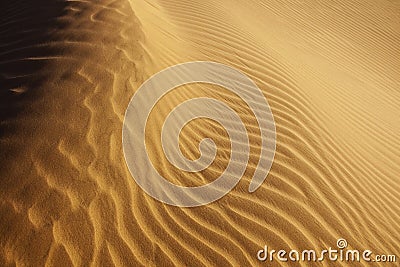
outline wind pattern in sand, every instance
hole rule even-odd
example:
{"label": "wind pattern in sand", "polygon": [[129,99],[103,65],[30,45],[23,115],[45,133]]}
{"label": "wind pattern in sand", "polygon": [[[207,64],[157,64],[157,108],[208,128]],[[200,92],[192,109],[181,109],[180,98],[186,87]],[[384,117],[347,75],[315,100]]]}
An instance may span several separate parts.
{"label": "wind pattern in sand", "polygon": [[[258,266],[256,252],[265,245],[278,249],[318,249],[334,246],[339,237],[346,239],[350,247],[400,255],[400,56],[400,3],[396,1],[271,1],[159,0],[51,1],[3,0],[0,8],[0,266]],[[240,182],[229,194],[212,204],[195,208],[182,208],[166,205],[147,195],[133,180],[124,161],[122,149],[122,128],[125,110],[131,97],[145,80],[162,69],[179,63],[198,60],[218,62],[237,68],[250,77],[264,93],[274,116],[277,136],[275,158],[267,179],[257,191],[249,195],[248,188],[260,156],[260,130],[252,113],[238,96],[220,87],[202,84],[186,85],[174,90],[159,101],[148,120],[146,139],[149,155],[161,175],[177,185],[198,186],[211,182],[222,173],[230,159],[230,143],[225,129],[213,121],[199,119],[183,128],[180,138],[180,147],[186,157],[193,160],[199,157],[198,144],[203,138],[212,138],[217,145],[216,160],[204,171],[193,173],[183,172],[172,165],[164,155],[161,143],[161,127],[168,114],[179,104],[194,97],[211,97],[226,102],[245,123],[251,145],[249,163]],[[292,266],[309,266],[307,262]]]}

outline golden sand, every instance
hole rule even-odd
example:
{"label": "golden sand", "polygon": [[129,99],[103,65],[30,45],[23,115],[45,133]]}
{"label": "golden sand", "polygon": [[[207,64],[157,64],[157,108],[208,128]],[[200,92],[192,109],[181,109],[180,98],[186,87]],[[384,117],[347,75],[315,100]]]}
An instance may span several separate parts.
{"label": "golden sand", "polygon": [[[350,248],[400,255],[400,3],[396,1],[225,1],[205,0],[187,1],[173,0],[141,1],[137,0],[89,1],[4,1],[0,9],[0,248],[0,266],[152,266],[234,266],[267,265],[257,260],[256,254],[265,244],[274,249],[322,249],[335,246],[337,238],[346,238]],[[229,161],[230,143],[223,128],[206,120],[190,124],[182,131],[181,148],[190,159],[198,157],[197,143],[204,137],[213,138],[218,147],[217,158],[207,171],[192,174],[182,173],[172,167],[163,155],[160,140],[161,125],[167,114],[180,102],[198,96],[210,96],[229,102],[246,124],[252,146],[247,170],[237,187],[217,202],[199,208],[178,208],[158,202],[142,191],[132,178],[124,162],[121,133],[125,110],[130,99],[141,83],[155,73],[171,65],[194,60],[216,61],[238,68],[254,80],[269,101],[276,124],[277,142],[275,160],[266,181],[256,192],[249,194],[247,189],[259,156],[259,131],[255,120],[237,97],[218,88],[204,85],[185,86],[173,92],[160,101],[149,120],[147,141],[153,163],[166,178],[178,184],[190,186],[204,184],[216,178]],[[350,265],[373,266],[364,262]],[[310,263],[296,263],[308,267]]]}

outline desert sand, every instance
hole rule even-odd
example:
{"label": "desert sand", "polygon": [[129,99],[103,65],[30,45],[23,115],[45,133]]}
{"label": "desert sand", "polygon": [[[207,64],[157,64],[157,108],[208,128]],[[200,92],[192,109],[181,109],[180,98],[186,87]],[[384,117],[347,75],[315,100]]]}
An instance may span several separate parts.
{"label": "desert sand", "polygon": [[[336,239],[345,238],[352,249],[368,249],[376,253],[400,255],[400,1],[256,1],[174,0],[52,1],[2,0],[0,13],[0,266],[235,266],[268,265],[257,260],[257,251],[266,245],[275,249],[323,249],[336,246]],[[153,163],[165,177],[176,184],[191,186],[206,184],[219,176],[229,160],[230,143],[225,131],[217,124],[204,119],[187,125],[181,135],[181,149],[188,158],[198,158],[197,142],[206,137],[212,138],[218,146],[217,157],[209,169],[196,173],[181,172],[172,166],[164,156],[160,143],[160,125],[171,110],[184,100],[200,96],[209,96],[228,102],[246,124],[251,143],[250,162],[239,184],[222,199],[203,207],[181,208],[164,204],[147,195],[133,180],[125,163],[122,148],[122,124],[129,101],[142,82],[158,71],[179,63],[198,60],[219,62],[237,68],[253,79],[267,98],[276,122],[277,144],[275,158],[270,172],[263,185],[251,195],[247,189],[260,153],[257,123],[237,96],[215,86],[195,85],[179,88],[160,101],[149,119],[147,141]],[[290,266],[311,266],[303,261]],[[289,266],[275,261],[272,266]],[[343,262],[335,262],[336,266],[348,266]],[[373,266],[363,261],[357,265]],[[395,266],[383,262],[380,266]]]}

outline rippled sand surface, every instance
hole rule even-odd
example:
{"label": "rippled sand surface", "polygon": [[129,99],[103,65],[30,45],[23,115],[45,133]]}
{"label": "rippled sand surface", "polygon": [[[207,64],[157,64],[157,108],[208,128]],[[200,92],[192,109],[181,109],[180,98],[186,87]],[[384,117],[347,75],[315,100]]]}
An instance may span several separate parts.
{"label": "rippled sand surface", "polygon": [[[193,1],[165,0],[147,1],[131,0],[95,1],[3,0],[0,9],[0,266],[234,266],[267,265],[257,260],[256,252],[265,245],[275,249],[323,249],[336,246],[336,239],[345,238],[352,249],[368,249],[380,254],[400,254],[400,3],[396,1],[231,1],[199,0]],[[201,120],[188,124],[181,133],[181,149],[188,158],[194,159],[199,156],[198,143],[205,137],[213,138],[218,147],[216,159],[208,169],[197,173],[184,173],[172,166],[163,154],[160,138],[161,126],[170,111],[185,100],[201,96],[211,97],[227,102],[245,123],[251,144],[249,164],[239,184],[228,194],[217,202],[198,208],[180,208],[163,204],[145,194],[132,178],[126,166],[122,150],[122,124],[129,101],[142,82],[158,71],[175,64],[197,60],[218,62],[237,68],[253,79],[269,102],[276,123],[277,143],[275,158],[270,173],[261,187],[250,195],[248,187],[258,162],[260,151],[260,134],[255,118],[237,96],[221,88],[202,84],[181,87],[164,97],[150,115],[146,139],[149,155],[160,174],[176,184],[194,186],[205,184],[217,178],[229,162],[230,142],[225,130],[210,120]],[[293,266],[310,266],[303,262]],[[335,262],[339,266],[348,266],[343,262]]]}

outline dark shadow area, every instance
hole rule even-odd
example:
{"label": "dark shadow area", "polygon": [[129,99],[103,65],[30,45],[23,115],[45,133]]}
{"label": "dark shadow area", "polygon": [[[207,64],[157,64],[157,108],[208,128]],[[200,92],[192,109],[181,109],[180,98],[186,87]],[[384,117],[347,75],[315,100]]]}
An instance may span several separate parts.
{"label": "dark shadow area", "polygon": [[62,23],[56,19],[63,15],[67,3],[66,1],[46,0],[33,1],[25,0],[2,0],[0,3],[0,138],[4,137],[5,133],[13,130],[10,122],[28,105],[33,102],[38,95],[37,89],[46,77],[45,72],[41,71],[45,66],[46,62],[45,58],[51,56],[56,53],[47,45],[52,39],[52,33],[63,27]]}

